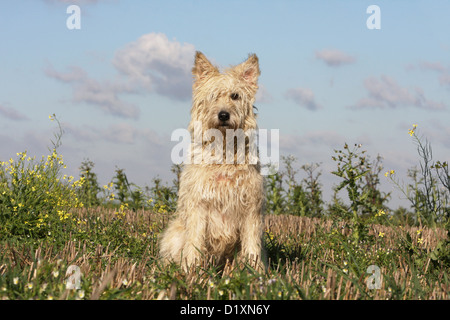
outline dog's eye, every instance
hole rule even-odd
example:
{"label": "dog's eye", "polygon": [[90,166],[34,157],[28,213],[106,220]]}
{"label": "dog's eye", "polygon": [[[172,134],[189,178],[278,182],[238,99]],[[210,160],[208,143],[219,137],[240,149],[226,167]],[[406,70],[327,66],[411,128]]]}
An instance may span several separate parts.
{"label": "dog's eye", "polygon": [[236,100],[240,99],[240,97],[238,93],[232,93],[230,96],[230,97],[232,100]]}

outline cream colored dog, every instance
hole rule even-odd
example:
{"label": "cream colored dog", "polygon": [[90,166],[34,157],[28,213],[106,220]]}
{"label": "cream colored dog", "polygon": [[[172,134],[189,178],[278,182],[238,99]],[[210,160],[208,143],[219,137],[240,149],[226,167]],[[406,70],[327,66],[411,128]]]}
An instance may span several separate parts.
{"label": "cream colored dog", "polygon": [[[246,61],[221,73],[202,53],[197,52],[192,72],[194,77],[193,92],[193,102],[189,127],[192,139],[192,149],[188,164],[184,164],[180,180],[178,207],[174,218],[160,237],[160,254],[163,260],[177,262],[185,269],[213,256],[222,264],[236,256],[241,260],[249,262],[261,270],[263,266],[262,262],[262,215],[264,198],[263,191],[263,179],[260,173],[260,167],[256,151],[256,159],[250,154],[252,149],[251,136],[247,133],[256,131],[257,127],[256,118],[253,107],[258,86],[257,81],[260,73],[257,55],[250,55]],[[244,133],[244,139],[239,139],[237,132]],[[200,141],[194,136],[200,136]]]}

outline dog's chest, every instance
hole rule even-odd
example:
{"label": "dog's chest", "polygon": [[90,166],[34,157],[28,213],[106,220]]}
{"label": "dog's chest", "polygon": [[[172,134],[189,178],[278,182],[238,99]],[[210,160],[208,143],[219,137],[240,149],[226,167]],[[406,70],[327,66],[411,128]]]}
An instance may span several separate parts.
{"label": "dog's chest", "polygon": [[243,193],[246,188],[245,179],[246,181],[246,175],[242,173],[236,172],[232,173],[224,172],[213,174],[208,181],[205,189],[208,189],[212,191],[211,194],[214,198],[222,199],[224,197],[231,201],[238,201],[238,198],[242,198]]}
{"label": "dog's chest", "polygon": [[243,179],[237,174],[233,174],[219,173],[214,176],[213,175],[214,184],[216,184],[219,186],[234,187]]}
{"label": "dog's chest", "polygon": [[241,170],[232,167],[221,166],[219,167],[208,167],[204,168],[194,167],[190,167],[183,177],[180,188],[182,195],[194,200],[208,211],[238,211],[249,204],[249,199],[259,200],[259,194],[262,190],[262,179],[258,171],[251,167],[247,167]]}
{"label": "dog's chest", "polygon": [[214,212],[219,214],[224,221],[230,219],[230,215],[240,215],[243,208],[246,205],[248,197],[248,187],[245,182],[245,175],[241,175],[236,173],[230,174],[226,172],[219,173],[216,173],[212,175],[206,180],[199,182],[201,190],[201,197],[203,205],[205,206],[208,212]]}

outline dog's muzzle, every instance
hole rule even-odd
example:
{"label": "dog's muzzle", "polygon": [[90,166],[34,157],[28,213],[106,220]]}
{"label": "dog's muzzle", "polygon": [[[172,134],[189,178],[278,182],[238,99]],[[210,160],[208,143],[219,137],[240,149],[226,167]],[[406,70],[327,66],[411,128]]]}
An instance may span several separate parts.
{"label": "dog's muzzle", "polygon": [[220,111],[218,114],[218,118],[221,122],[225,122],[229,120],[230,118],[230,113],[226,111]]}
{"label": "dog's muzzle", "polygon": [[222,127],[229,127],[230,125],[230,121],[229,123],[230,117],[230,113],[226,111],[220,111],[218,114],[219,125]]}

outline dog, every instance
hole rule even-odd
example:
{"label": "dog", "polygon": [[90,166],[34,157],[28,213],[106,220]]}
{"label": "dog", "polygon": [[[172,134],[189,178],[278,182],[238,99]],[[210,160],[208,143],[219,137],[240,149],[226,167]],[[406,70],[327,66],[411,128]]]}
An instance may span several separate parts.
{"label": "dog", "polygon": [[192,138],[192,151],[183,167],[180,178],[178,203],[174,219],[170,221],[166,230],[162,232],[159,241],[161,258],[166,262],[177,262],[186,270],[213,257],[219,265],[223,265],[237,257],[241,261],[245,261],[261,271],[265,268],[264,253],[262,242],[264,195],[263,179],[258,158],[253,151],[250,133],[257,130],[256,115],[254,109],[255,95],[258,89],[258,80],[260,73],[258,57],[251,53],[246,61],[221,72],[200,52],[196,52],[194,65],[192,72],[194,79],[191,118],[188,128]]}

